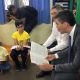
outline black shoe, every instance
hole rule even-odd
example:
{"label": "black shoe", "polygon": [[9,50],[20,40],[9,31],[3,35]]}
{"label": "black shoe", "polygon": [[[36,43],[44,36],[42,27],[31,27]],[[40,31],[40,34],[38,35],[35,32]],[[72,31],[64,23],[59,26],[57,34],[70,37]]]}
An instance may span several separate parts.
{"label": "black shoe", "polygon": [[26,67],[22,67],[22,71],[26,71],[28,69]]}
{"label": "black shoe", "polygon": [[36,78],[40,78],[44,77],[48,75],[50,75],[51,72],[47,71],[41,71],[40,73],[36,74]]}
{"label": "black shoe", "polygon": [[26,64],[22,64],[22,71],[28,70],[27,69],[27,68]]}

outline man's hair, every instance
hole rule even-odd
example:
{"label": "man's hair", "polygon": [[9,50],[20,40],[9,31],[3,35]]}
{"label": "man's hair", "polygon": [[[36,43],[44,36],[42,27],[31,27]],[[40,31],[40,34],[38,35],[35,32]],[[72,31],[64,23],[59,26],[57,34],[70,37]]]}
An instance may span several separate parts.
{"label": "man's hair", "polygon": [[15,7],[14,5],[9,5],[8,7],[8,11],[13,12],[11,11],[16,8]]}
{"label": "man's hair", "polygon": [[66,10],[59,12],[59,14],[54,18],[59,18],[57,19],[61,22],[66,22],[70,24],[70,26],[74,26],[76,22],[75,18],[72,12],[68,10]]}
{"label": "man's hair", "polygon": [[52,9],[56,8],[58,12],[63,11],[65,9],[60,5],[56,5],[52,7]]}
{"label": "man's hair", "polygon": [[22,24],[23,26],[24,24],[25,23],[21,20],[17,19],[15,21],[15,25],[16,27]]}

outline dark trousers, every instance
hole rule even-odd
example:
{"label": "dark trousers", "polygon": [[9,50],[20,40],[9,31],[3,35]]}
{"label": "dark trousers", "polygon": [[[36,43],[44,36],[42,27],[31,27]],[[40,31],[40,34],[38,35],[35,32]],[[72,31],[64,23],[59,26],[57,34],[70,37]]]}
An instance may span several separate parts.
{"label": "dark trousers", "polygon": [[[57,72],[54,70],[52,71],[51,80],[77,80],[77,77],[78,73],[76,72]],[[59,59],[52,61],[53,63],[52,64],[56,65],[61,64],[68,63],[68,57],[67,56],[61,59]]]}
{"label": "dark trousers", "polygon": [[0,64],[0,71],[9,71],[11,68],[11,66],[9,62],[7,61],[1,61]]}
{"label": "dark trousers", "polygon": [[[16,66],[16,67],[20,68],[21,66],[26,67],[26,60],[28,56],[28,49],[26,48],[23,49],[25,50],[21,50],[17,51],[16,49],[12,49],[11,54],[10,55],[14,62],[15,62]],[[18,57],[20,55],[22,60],[22,64],[19,60]]]}
{"label": "dark trousers", "polygon": [[77,73],[71,72],[73,73],[69,73],[63,72],[65,73],[61,72],[57,72],[53,71],[52,74],[51,78],[53,78],[50,80],[77,80]]}

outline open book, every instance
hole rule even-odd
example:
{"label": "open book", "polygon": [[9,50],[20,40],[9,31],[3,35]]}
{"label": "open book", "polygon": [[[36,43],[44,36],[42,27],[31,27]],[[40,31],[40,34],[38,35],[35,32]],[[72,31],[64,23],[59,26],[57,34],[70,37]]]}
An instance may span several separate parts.
{"label": "open book", "polygon": [[31,49],[30,54],[31,62],[37,64],[50,63],[46,60],[47,54],[48,56],[48,51],[46,47],[34,42],[31,42]]}

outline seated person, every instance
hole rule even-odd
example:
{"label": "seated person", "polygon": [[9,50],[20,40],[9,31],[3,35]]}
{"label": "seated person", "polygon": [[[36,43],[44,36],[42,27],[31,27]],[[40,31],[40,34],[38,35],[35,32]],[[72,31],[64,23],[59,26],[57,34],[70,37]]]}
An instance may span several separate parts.
{"label": "seated person", "polygon": [[[48,48],[48,52],[49,54],[53,54],[54,53],[62,50],[66,48],[67,46],[68,48],[68,37],[69,35],[67,33],[61,34],[58,30],[56,26],[56,24],[54,20],[55,20],[55,18],[58,14],[60,12],[64,10],[62,6],[58,5],[56,5],[52,7],[51,11],[51,15],[53,19],[53,25],[51,34],[48,39],[47,39],[43,45]],[[46,75],[52,73],[47,71],[46,71],[42,71],[35,76],[38,78],[46,76]],[[52,61],[49,63],[54,63]],[[55,42],[56,40],[57,44]]]}
{"label": "seated person", "polygon": [[8,61],[9,61],[9,56],[8,52],[4,47],[0,46],[0,71],[4,73],[5,72],[9,71],[11,67]]}
{"label": "seated person", "polygon": [[[12,34],[12,37],[14,41],[14,46],[12,48],[11,54],[10,55],[14,62],[15,62],[16,68],[17,71],[21,70],[26,69],[27,65],[26,64],[26,60],[28,57],[28,44],[30,40],[30,36],[29,35],[24,29],[24,25],[23,21],[19,20],[16,20],[15,23],[15,25],[17,29],[17,31]],[[19,61],[18,56],[21,55],[22,61],[22,63]]]}

